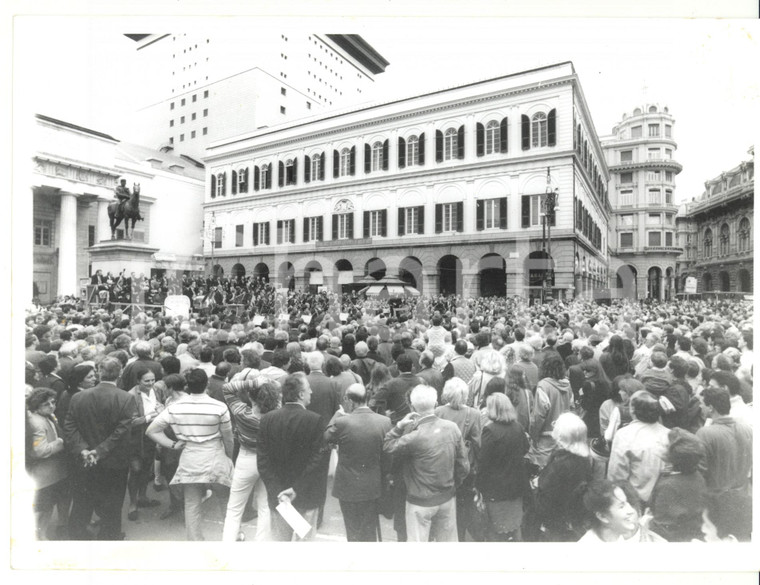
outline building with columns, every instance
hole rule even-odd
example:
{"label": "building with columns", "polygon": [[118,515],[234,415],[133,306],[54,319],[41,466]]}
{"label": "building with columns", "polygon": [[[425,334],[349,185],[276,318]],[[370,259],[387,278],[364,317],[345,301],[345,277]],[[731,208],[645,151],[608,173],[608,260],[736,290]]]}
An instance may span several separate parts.
{"label": "building with columns", "polygon": [[[335,291],[366,276],[399,275],[425,294],[503,295],[540,296],[544,279],[551,280],[554,296],[571,297],[607,286],[607,228],[611,212],[606,189],[609,172],[574,66],[567,62],[390,102],[353,108],[262,129],[210,143],[205,159],[207,175],[203,222],[210,237],[203,251],[208,269],[230,275],[256,275],[290,288],[325,287]],[[556,196],[555,213],[545,229],[542,203],[548,190]],[[544,240],[544,229],[552,236]]]}
{"label": "building with columns", "polygon": [[676,289],[683,293],[687,277],[694,277],[697,281],[697,293],[722,292],[745,293],[751,294],[753,290],[754,235],[753,231],[754,211],[754,145],[748,152],[752,158],[725,172],[705,182],[705,190],[701,196],[684,205],[677,219],[679,237],[683,253],[678,260]]}
{"label": "building with columns", "polygon": [[384,72],[388,62],[358,34],[320,34],[301,32],[286,33],[258,28],[249,30],[235,29],[235,23],[228,23],[224,33],[186,33],[125,35],[135,41],[137,70],[141,74],[140,95],[142,100],[136,119],[140,142],[156,148],[171,144],[178,152],[197,158],[202,157],[208,143],[233,135],[279,124],[286,120],[310,115],[330,108],[368,101],[377,74]]}
{"label": "building with columns", "polygon": [[[63,295],[80,295],[90,276],[98,269],[117,275],[123,270],[149,276],[156,270],[202,271],[201,234],[204,168],[198,161],[122,142],[107,134],[37,114],[35,122],[35,153],[33,159],[33,274],[34,290],[41,303],[48,303]],[[112,241],[107,206],[114,198],[114,190],[120,178],[125,178],[131,191],[139,183],[141,212],[145,220],[137,222],[132,239],[123,240],[123,229],[117,230],[117,239]]]}
{"label": "building with columns", "polygon": [[634,109],[632,114],[624,114],[622,120],[612,129],[612,135],[601,138],[610,177],[610,200],[612,214],[609,226],[611,287],[616,290],[616,295],[631,298],[651,298],[665,300],[672,298],[675,293],[676,262],[682,251],[676,237],[676,219],[678,208],[675,202],[675,178],[683,167],[672,157],[677,147],[674,131],[675,121],[667,108],[656,104],[646,104]]}

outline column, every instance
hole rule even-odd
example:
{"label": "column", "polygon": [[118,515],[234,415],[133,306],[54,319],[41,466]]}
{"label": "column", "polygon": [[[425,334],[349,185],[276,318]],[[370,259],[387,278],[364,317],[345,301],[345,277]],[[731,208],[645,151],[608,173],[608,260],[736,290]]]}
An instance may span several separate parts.
{"label": "column", "polygon": [[476,125],[473,113],[469,114],[466,118],[465,125],[465,161],[470,162],[476,160]]}
{"label": "column", "polygon": [[421,274],[422,288],[419,289],[422,294],[427,295],[433,295],[438,293],[439,286],[438,275],[437,271],[425,270],[423,269]]}
{"label": "column", "polygon": [[465,298],[477,298],[480,294],[480,272],[476,269],[466,269],[462,268],[462,293]]}
{"label": "column", "polygon": [[389,145],[388,154],[389,158],[388,169],[390,173],[396,173],[398,170],[398,130],[393,130],[390,135],[389,140]]}
{"label": "column", "polygon": [[100,241],[105,240],[110,238],[110,223],[108,213],[108,206],[111,200],[105,199],[98,199],[98,209],[96,233],[96,244]]}
{"label": "column", "polygon": [[78,291],[76,260],[77,209],[77,201],[75,195],[68,193],[61,193],[60,200],[60,227],[58,265],[58,282],[57,295],[76,295]]}

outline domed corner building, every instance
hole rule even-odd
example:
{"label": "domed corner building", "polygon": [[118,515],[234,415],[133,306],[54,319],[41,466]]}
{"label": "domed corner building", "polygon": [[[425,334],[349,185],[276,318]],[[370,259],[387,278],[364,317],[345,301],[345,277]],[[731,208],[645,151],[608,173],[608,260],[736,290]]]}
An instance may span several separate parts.
{"label": "domed corner building", "polygon": [[752,158],[727,171],[705,182],[705,192],[685,205],[677,220],[683,249],[679,262],[676,285],[679,293],[685,291],[688,278],[696,279],[696,293],[741,295],[753,293],[753,272],[754,250],[753,242],[754,200],[754,145],[747,151]]}
{"label": "domed corner building", "polygon": [[[474,296],[573,297],[607,287],[607,237],[611,211],[607,193],[607,165],[573,63],[566,62],[394,101],[355,107],[288,122],[211,143],[206,152],[205,228],[211,236],[203,249],[207,273],[259,276],[283,288],[345,290],[367,277],[399,276],[426,295],[442,293]],[[545,203],[553,198],[556,204],[547,215]]]}
{"label": "domed corner building", "polygon": [[674,298],[677,262],[682,250],[676,235],[676,221],[678,206],[675,202],[675,177],[683,168],[673,157],[677,146],[674,137],[674,119],[667,107],[656,104],[645,104],[624,115],[619,123],[614,126],[611,136],[601,137],[610,175],[610,202],[613,210],[610,225],[610,283],[615,295],[621,298],[670,300]]}

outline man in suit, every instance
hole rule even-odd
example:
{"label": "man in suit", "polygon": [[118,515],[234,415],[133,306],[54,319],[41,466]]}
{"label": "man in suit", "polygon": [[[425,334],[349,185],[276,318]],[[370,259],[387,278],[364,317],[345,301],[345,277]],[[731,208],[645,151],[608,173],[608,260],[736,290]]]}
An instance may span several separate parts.
{"label": "man in suit", "polygon": [[368,398],[365,386],[353,383],[347,390],[343,402],[345,413],[341,409],[335,413],[325,433],[325,441],[339,447],[339,455],[332,495],[339,499],[349,542],[377,542],[378,510],[377,502],[382,493],[382,481],[389,469],[389,457],[383,453],[384,436],[391,430],[390,418],[372,412],[367,405]]}
{"label": "man in suit", "polygon": [[421,379],[412,373],[412,358],[406,353],[402,353],[398,357],[396,362],[400,373],[397,377],[393,378],[385,387],[380,389],[373,397],[371,406],[380,406],[384,405],[385,411],[389,413],[392,424],[395,424],[410,412],[410,408],[407,397],[412,388],[421,383]]}
{"label": "man in suit", "polygon": [[[280,502],[289,501],[313,527],[305,539],[314,539],[319,505],[325,499],[326,487],[321,471],[326,453],[326,447],[323,434],[324,429],[321,416],[308,410],[312,392],[305,374],[298,372],[286,377],[282,385],[283,407],[267,413],[261,417],[257,448],[257,467],[266,487],[270,509],[275,509]],[[293,539],[293,531],[276,510],[271,515],[273,540],[286,541]]]}
{"label": "man in suit", "polygon": [[105,358],[99,365],[100,383],[93,388],[80,391],[72,397],[64,428],[65,444],[70,454],[75,460],[73,505],[69,522],[69,533],[73,540],[90,540],[87,530],[93,511],[97,513],[101,521],[98,540],[121,540],[125,537],[121,531],[122,509],[126,490],[130,456],[129,430],[132,422],[137,416],[137,406],[134,397],[115,386],[121,372],[121,363],[116,358]]}

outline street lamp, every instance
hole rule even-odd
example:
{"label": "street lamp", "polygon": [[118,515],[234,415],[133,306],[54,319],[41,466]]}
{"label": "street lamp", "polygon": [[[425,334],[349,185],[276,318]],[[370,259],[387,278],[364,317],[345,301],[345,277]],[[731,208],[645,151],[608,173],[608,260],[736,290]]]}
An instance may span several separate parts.
{"label": "street lamp", "polygon": [[209,223],[209,238],[211,245],[211,277],[215,276],[214,271],[214,259],[215,237],[215,213],[213,210],[211,216]]}
{"label": "street lamp", "polygon": [[543,238],[542,243],[542,247],[548,262],[548,266],[544,271],[543,287],[544,297],[544,302],[551,302],[553,299],[552,291],[553,273],[553,267],[551,253],[551,225],[555,215],[557,201],[559,189],[557,188],[552,189],[551,180],[550,167],[547,167],[547,182],[545,192],[542,198],[542,212],[543,228],[542,232]]}

